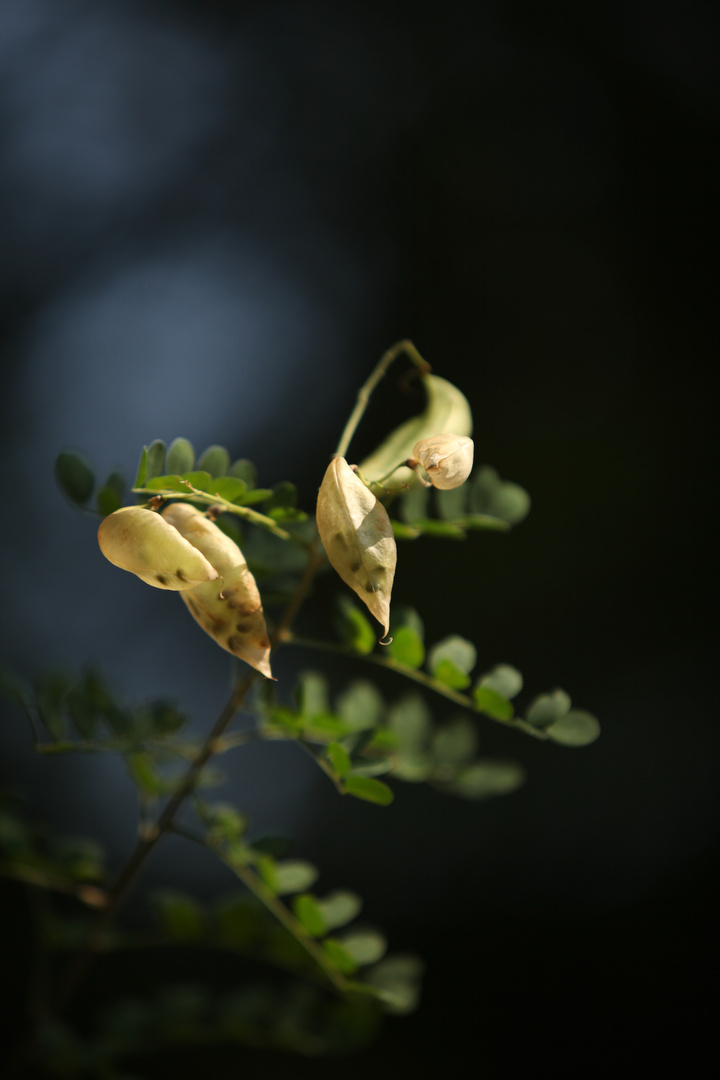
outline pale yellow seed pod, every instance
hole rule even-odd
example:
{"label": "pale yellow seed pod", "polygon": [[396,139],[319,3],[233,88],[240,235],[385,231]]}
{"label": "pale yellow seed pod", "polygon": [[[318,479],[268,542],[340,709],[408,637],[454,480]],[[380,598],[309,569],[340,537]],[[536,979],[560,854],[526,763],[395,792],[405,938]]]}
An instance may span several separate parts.
{"label": "pale yellow seed pod", "polygon": [[413,457],[418,460],[426,472],[430,481],[434,487],[445,490],[455,488],[463,484],[470,474],[473,465],[474,447],[473,441],[469,437],[452,434],[438,434],[417,442],[413,449]]}
{"label": "pale yellow seed pod", "polygon": [[344,458],[336,456],[328,467],[319,492],[317,506],[317,522],[319,534],[331,564],[345,583],[353,589],[388,633],[390,599],[397,558],[397,551],[391,523],[387,511],[349,466]]}
{"label": "pale yellow seed pod", "polygon": [[135,574],[148,584],[158,588],[176,591],[183,591],[218,578],[218,572],[201,552],[184,538],[156,512],[140,506],[128,506],[120,509],[104,518],[98,530],[98,542],[103,555],[113,564]]}
{"label": "pale yellow seed pod", "polygon": [[185,503],[173,503],[162,511],[163,518],[211,563],[221,577],[220,582],[202,584],[182,594],[182,599],[197,622],[220,646],[246,662],[269,678],[273,678],[269,661],[270,645],[259,591],[242,553],[235,542],[196,508]]}

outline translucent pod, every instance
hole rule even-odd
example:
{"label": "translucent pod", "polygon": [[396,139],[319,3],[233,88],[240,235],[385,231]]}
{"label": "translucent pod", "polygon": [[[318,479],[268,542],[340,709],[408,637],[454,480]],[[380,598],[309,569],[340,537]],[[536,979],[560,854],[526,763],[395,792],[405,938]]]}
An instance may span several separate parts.
{"label": "translucent pod", "polygon": [[450,434],[440,434],[431,436],[416,443],[413,449],[413,457],[418,460],[426,472],[430,481],[435,488],[446,490],[458,487],[466,481],[473,466],[474,446],[472,439],[465,436]]}
{"label": "translucent pod", "polygon": [[430,374],[425,374],[420,377],[426,392],[427,400],[424,412],[406,421],[393,431],[373,453],[359,464],[359,472],[368,482],[382,482],[387,490],[398,491],[419,483],[415,473],[407,467],[395,468],[411,455],[413,446],[435,433],[453,432],[469,437],[472,433],[472,415],[469,403],[461,391],[446,379]]}
{"label": "translucent pod", "polygon": [[218,572],[203,554],[156,512],[140,506],[130,506],[119,509],[103,519],[98,531],[98,542],[103,555],[113,564],[135,574],[148,584],[158,588],[176,591],[185,591],[218,578]]}
{"label": "translucent pod", "polygon": [[317,506],[317,522],[319,534],[331,564],[345,583],[359,596],[388,633],[390,600],[396,565],[397,553],[391,522],[385,508],[362,482],[343,457],[335,457],[327,469],[319,492]]}
{"label": "translucent pod", "polygon": [[193,616],[203,629],[223,648],[240,658],[269,678],[273,678],[269,662],[270,646],[260,595],[254,579],[238,546],[199,510],[185,503],[173,503],[162,511],[162,518],[211,563],[222,580],[218,583],[205,583],[183,593],[182,598]]}

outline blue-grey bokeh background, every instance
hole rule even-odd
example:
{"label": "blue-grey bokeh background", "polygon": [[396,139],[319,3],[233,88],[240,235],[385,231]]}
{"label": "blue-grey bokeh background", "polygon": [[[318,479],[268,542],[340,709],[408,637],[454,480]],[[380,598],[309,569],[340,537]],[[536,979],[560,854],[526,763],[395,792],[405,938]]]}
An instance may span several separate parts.
{"label": "blue-grey bokeh background", "polygon": [[[0,17],[3,393],[0,407],[5,468],[3,658],[29,673],[51,663],[76,668],[93,656],[130,697],[173,695],[205,726],[220,708],[230,680],[227,659],[189,622],[176,597],[149,590],[100,558],[91,521],[72,513],[53,486],[52,460],[62,446],[81,447],[103,474],[118,465],[130,477],[143,442],[186,434],[199,450],[214,441],[256,461],[263,484],[291,478],[309,507],[356,390],[383,348],[410,335],[437,370],[462,385],[474,407],[477,455],[532,491],[530,519],[509,537],[475,536],[459,547],[427,541],[403,548],[394,596],[424,613],[430,641],[456,631],[475,640],[485,666],[505,659],[523,668],[530,691],[561,684],[604,721],[602,741],[579,753],[533,744],[484,724],[484,747],[525,761],[530,782],[512,798],[476,807],[403,784],[391,811],[341,802],[294,747],[262,746],[237,756],[227,794],[248,808],[259,832],[287,832],[323,869],[322,886],[351,885],[397,946],[425,951],[431,961],[425,1010],[388,1030],[378,1052],[398,1061],[422,1031],[424,1060],[444,1061],[445,1039],[466,1050],[480,1031],[486,1076],[525,1076],[535,1054],[571,1075],[603,1031],[598,1076],[626,1038],[651,1039],[658,1016],[683,1017],[678,1039],[703,1028],[703,954],[712,946],[718,839],[718,730],[712,669],[718,651],[711,604],[711,357],[716,356],[715,162],[719,106],[710,3],[558,4],[551,14],[530,3],[410,5],[363,2],[222,4],[5,0]],[[0,780],[25,787],[40,810],[67,831],[83,831],[90,817],[115,861],[134,842],[133,790],[118,761],[35,760],[19,716],[6,713]],[[147,876],[210,897],[230,884],[222,867],[170,840]],[[392,407],[410,408],[389,384],[357,438],[359,458],[393,421]],[[275,664],[284,687],[302,666],[323,666],[339,689],[352,668],[288,649]],[[534,1011],[527,1045],[517,1045],[510,1019],[523,1004]],[[146,908],[137,896],[127,916],[141,922]]]}

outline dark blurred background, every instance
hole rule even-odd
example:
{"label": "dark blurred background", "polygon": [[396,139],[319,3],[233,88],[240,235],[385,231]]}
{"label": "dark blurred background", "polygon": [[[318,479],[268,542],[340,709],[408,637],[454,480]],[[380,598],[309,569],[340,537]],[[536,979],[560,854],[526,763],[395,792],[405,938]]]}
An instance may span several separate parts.
{"label": "dark blurred background", "polygon": [[[172,695],[206,727],[226,697],[228,659],[184,617],[175,597],[150,591],[100,558],[92,523],[69,509],[53,485],[52,464],[62,446],[79,447],[104,473],[119,465],[131,479],[142,443],[185,434],[199,449],[215,441],[258,463],[261,484],[293,479],[308,508],[358,389],[383,349],[410,336],[437,372],[462,386],[474,410],[476,457],[531,491],[532,515],[508,536],[475,535],[460,545],[424,539],[401,547],[394,599],[421,610],[430,642],[458,632],[477,643],[481,665],[516,663],[532,692],[560,685],[603,721],[602,739],[578,752],[534,742],[485,722],[481,748],[522,760],[530,777],[519,793],[481,805],[452,801],[418,785],[400,784],[391,810],[342,800],[293,746],[265,745],[237,757],[227,795],[249,809],[259,831],[292,834],[296,852],[322,867],[321,888],[355,888],[396,949],[417,949],[429,962],[422,1006],[412,1018],[389,1020],[375,1046],[338,1065],[239,1051],[212,1064],[211,1075],[388,1075],[430,1067],[497,1078],[634,1074],[676,1057],[693,1074],[712,1029],[718,892],[718,776],[716,539],[709,526],[715,480],[713,378],[717,355],[717,161],[720,108],[715,9],[709,0],[538,5],[534,3],[219,2],[5,0],[0,13],[2,455],[5,466],[3,660],[27,673],[95,658],[129,697]],[[0,782],[19,786],[59,829],[82,833],[89,818],[117,864],[134,843],[133,790],[120,761],[35,759],[20,714],[4,709]],[[170,839],[146,877],[210,898],[231,884],[222,868]],[[401,363],[360,429],[354,461],[368,452],[408,404],[396,389]],[[289,648],[273,665],[283,686],[307,666],[328,670],[336,690],[358,670]],[[22,892],[2,884],[7,942],[22,957]],[[147,916],[140,889],[125,916],[139,925]],[[7,963],[4,988],[14,994],[17,969]],[[406,688],[384,679],[390,698]],[[331,588],[318,589],[329,615]]]}

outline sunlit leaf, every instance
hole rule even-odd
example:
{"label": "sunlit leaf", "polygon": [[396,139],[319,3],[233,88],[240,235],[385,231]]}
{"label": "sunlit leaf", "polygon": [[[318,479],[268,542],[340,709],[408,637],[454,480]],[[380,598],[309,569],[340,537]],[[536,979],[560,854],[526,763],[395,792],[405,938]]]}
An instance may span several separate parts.
{"label": "sunlit leaf", "polygon": [[381,781],[368,777],[353,775],[344,780],[344,786],[347,793],[363,800],[385,806],[390,804],[394,797],[392,790]]}
{"label": "sunlit leaf", "polygon": [[523,677],[519,670],[508,664],[498,664],[480,677],[477,686],[486,687],[494,690],[508,700],[513,698],[523,689]]}
{"label": "sunlit leaf", "polygon": [[388,646],[388,651],[395,660],[415,669],[422,667],[425,657],[425,649],[422,637],[413,625],[401,625],[396,628],[391,628],[392,640]]}
{"label": "sunlit leaf", "polygon": [[225,499],[230,502],[242,503],[247,492],[246,486],[243,480],[237,477],[227,476],[223,476],[214,479],[208,487],[209,494],[217,495]]}
{"label": "sunlit leaf", "polygon": [[330,930],[345,925],[353,920],[359,913],[362,907],[362,899],[356,894],[348,890],[336,890],[325,897],[318,902],[326,928]]}
{"label": "sunlit leaf", "polygon": [[340,637],[348,646],[361,655],[367,655],[374,650],[376,642],[376,635],[371,624],[348,596],[342,594],[337,597],[337,609],[336,626]]}
{"label": "sunlit leaf", "polygon": [[319,876],[319,872],[315,866],[305,860],[287,860],[275,863],[275,890],[278,895],[296,893],[305,891],[313,885]]}
{"label": "sunlit leaf", "polygon": [[385,953],[387,949],[387,942],[384,936],[378,931],[368,929],[352,931],[336,939],[353,959],[358,966],[363,966],[376,963]]}
{"label": "sunlit leaf", "polygon": [[351,773],[352,769],[352,763],[349,755],[346,749],[340,744],[336,742],[330,744],[326,749],[325,753],[338,776],[345,777]]}
{"label": "sunlit leaf", "polygon": [[487,715],[500,720],[511,718],[514,714],[514,709],[511,703],[500,693],[491,687],[483,684],[478,684],[473,691],[473,698],[476,708]]}
{"label": "sunlit leaf", "polygon": [[315,897],[308,893],[304,893],[295,897],[293,901],[293,910],[295,915],[309,934],[315,937],[320,937],[327,933],[328,927],[326,923],[322,909]]}
{"label": "sunlit leaf", "polygon": [[305,671],[300,674],[298,681],[297,698],[301,714],[308,719],[330,713],[329,686],[327,678],[319,672],[311,671]]}

